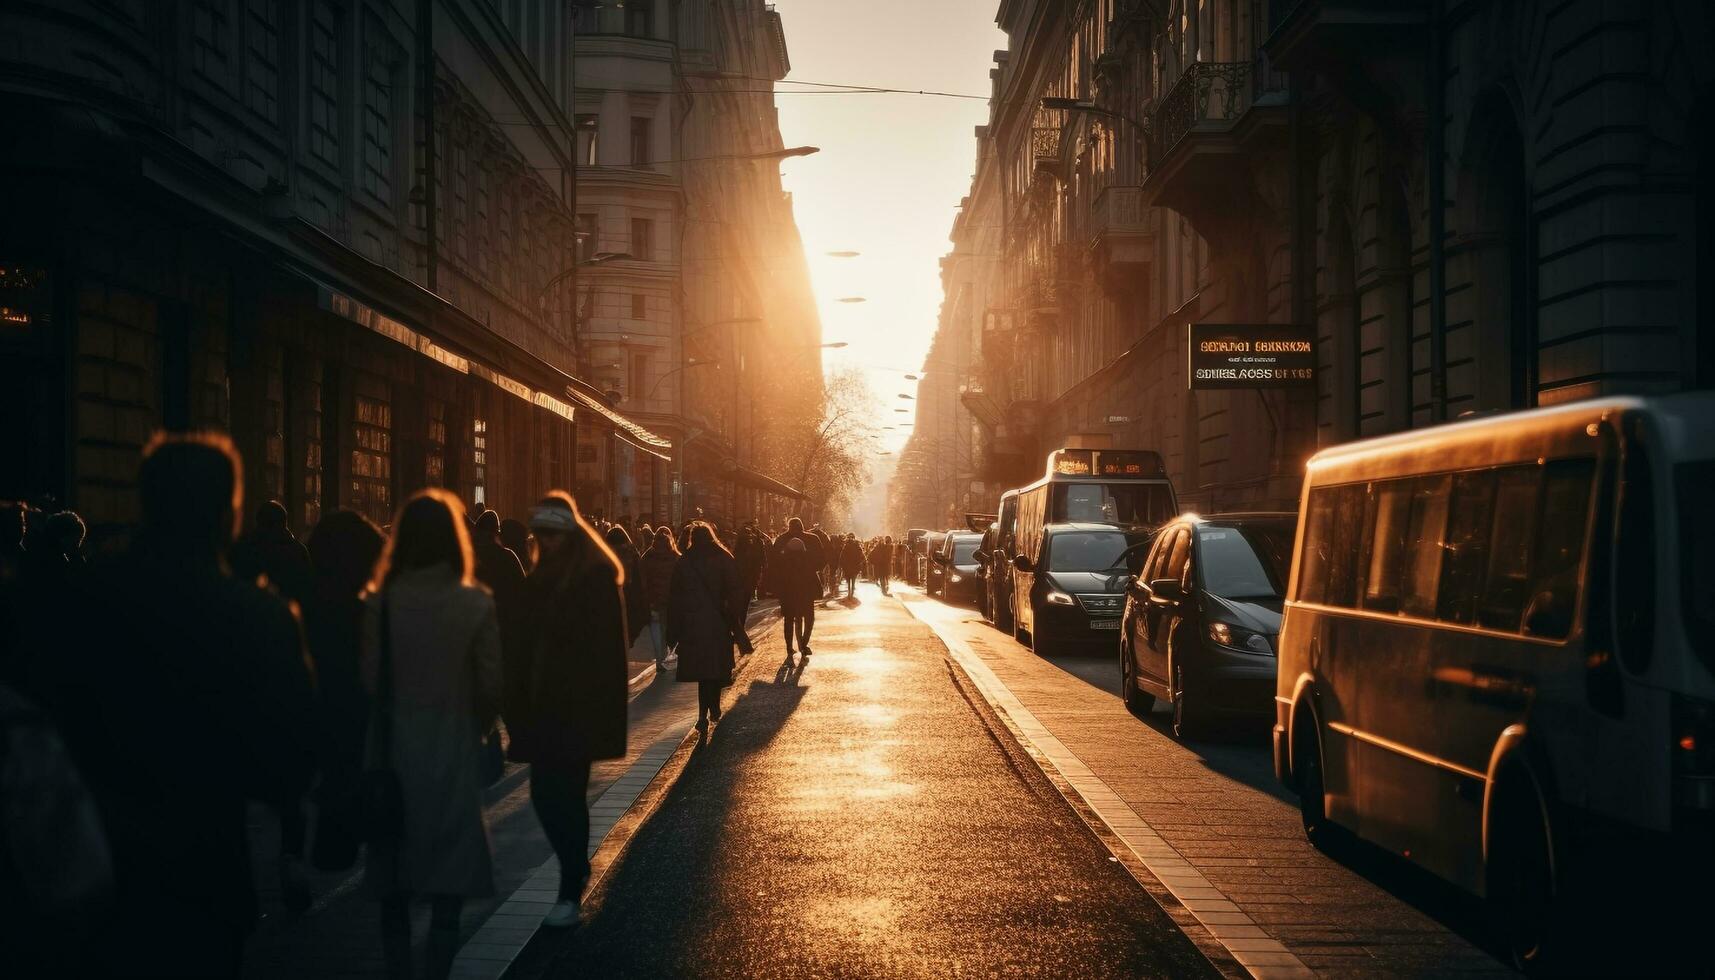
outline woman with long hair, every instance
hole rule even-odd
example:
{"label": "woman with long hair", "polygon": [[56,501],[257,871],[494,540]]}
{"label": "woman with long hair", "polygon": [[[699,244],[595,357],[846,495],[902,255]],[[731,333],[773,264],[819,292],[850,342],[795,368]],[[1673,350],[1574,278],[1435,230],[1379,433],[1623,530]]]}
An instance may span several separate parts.
{"label": "woman with long hair", "polygon": [[699,686],[699,707],[698,732],[704,732],[721,717],[720,697],[722,689],[731,684],[735,665],[734,634],[744,628],[742,616],[743,596],[736,561],[706,522],[697,521],[689,527],[690,546],[673,571],[670,587],[667,633],[669,642],[677,645],[679,660],[676,676],[678,682],[696,682]]}
{"label": "woman with long hair", "polygon": [[399,510],[366,603],[362,668],[373,702],[367,765],[395,772],[402,798],[402,827],[394,838],[372,843],[365,875],[365,891],[382,902],[381,932],[388,971],[394,977],[412,976],[409,902],[426,897],[433,904],[426,965],[429,977],[446,977],[458,948],[459,917],[464,899],[493,894],[492,862],[483,809],[482,739],[491,728],[502,696],[500,636],[494,599],[474,581],[472,549],[463,506],[454,494],[434,487],[416,492]]}
{"label": "woman with long hair", "polygon": [[664,525],[655,529],[652,542],[639,562],[643,588],[649,608],[649,626],[657,669],[665,669],[668,650],[665,638],[665,620],[668,609],[673,572],[680,558],[680,552],[670,528]]}
{"label": "woman with long hair", "polygon": [[623,573],[623,589],[628,645],[635,643],[648,623],[649,617],[649,605],[640,571],[640,556],[623,524],[616,523],[609,526],[605,534],[605,540],[619,562]]}

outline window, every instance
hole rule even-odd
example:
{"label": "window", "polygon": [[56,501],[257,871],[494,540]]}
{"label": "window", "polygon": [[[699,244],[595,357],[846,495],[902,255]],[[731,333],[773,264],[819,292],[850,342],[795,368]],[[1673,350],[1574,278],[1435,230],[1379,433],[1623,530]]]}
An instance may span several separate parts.
{"label": "window", "polygon": [[1056,506],[1053,520],[1070,522],[1088,521],[1139,526],[1157,524],[1175,516],[1175,510],[1168,488],[1161,484],[1061,484],[1054,488]]}
{"label": "window", "polygon": [[1365,486],[1355,485],[1316,488],[1310,495],[1304,552],[1302,556],[1298,600],[1306,602],[1351,607],[1355,605],[1357,569],[1359,561],[1360,527],[1364,513]]}
{"label": "window", "polygon": [[487,448],[487,425],[484,419],[478,418],[473,420],[473,451],[472,456],[473,472],[473,503],[478,506],[486,505]]}
{"label": "window", "polygon": [[470,226],[469,205],[469,187],[470,171],[468,150],[463,142],[454,140],[452,145],[451,164],[451,195],[453,203],[446,216],[452,228],[453,255],[468,260],[470,256],[470,240],[468,231]]}
{"label": "window", "polygon": [[1236,526],[1203,525],[1197,529],[1198,572],[1203,588],[1223,598],[1244,599],[1274,599],[1284,595],[1287,569],[1292,554],[1292,525],[1255,523]]}
{"label": "window", "polygon": [[335,169],[340,166],[340,129],[339,10],[326,0],[318,0],[311,8],[308,29],[307,149],[314,158]]}
{"label": "window", "polygon": [[[1644,443],[1634,417],[1626,420],[1627,440],[1624,447],[1615,558],[1618,575],[1615,582],[1614,625],[1616,644],[1622,663],[1635,673],[1647,669],[1654,647],[1656,606],[1655,555],[1655,519],[1653,479]],[[1708,558],[1687,553],[1680,560],[1691,561]]]}
{"label": "window", "polygon": [[649,355],[645,353],[633,353],[630,358],[630,376],[628,388],[628,394],[634,405],[639,404],[647,395],[648,390],[650,361]]}
{"label": "window", "polygon": [[248,108],[270,124],[278,121],[279,66],[279,0],[247,0],[244,102]]}
{"label": "window", "polygon": [[231,27],[226,0],[201,0],[194,5],[192,13],[192,38],[191,61],[193,70],[216,84],[226,85],[229,74],[231,51]]}
{"label": "window", "polygon": [[425,463],[425,483],[430,486],[445,486],[445,456],[447,437],[445,416],[446,410],[445,403],[431,400],[427,405],[428,418],[426,436]]}
{"label": "window", "polygon": [[647,167],[652,163],[651,144],[651,134],[652,120],[647,117],[633,117],[630,121],[630,157],[632,166]]}
{"label": "window", "polygon": [[385,384],[364,379],[360,382],[354,405],[354,447],[350,452],[351,490],[350,507],[381,525],[390,524],[392,517],[391,479],[391,407],[385,400]]}
{"label": "window", "polygon": [[627,35],[640,38],[652,36],[652,9],[648,0],[626,0],[624,5],[625,13],[625,31]]}
{"label": "window", "polygon": [[[1587,459],[1550,461],[1545,468],[1541,508],[1543,521],[1531,572],[1530,603],[1525,612],[1524,630],[1529,635],[1561,640],[1569,633],[1574,622],[1589,522],[1589,513],[1595,470],[1594,460]],[[1653,628],[1654,604],[1654,556],[1640,566],[1627,563],[1625,519],[1622,513],[1621,566],[1627,570],[1626,582],[1636,582],[1644,591],[1638,602],[1647,610]],[[1627,593],[1621,592],[1620,623],[1625,624],[1629,609],[1637,609],[1641,606],[1627,601]],[[1648,526],[1645,549],[1653,549],[1653,526]]]}
{"label": "window", "polygon": [[599,215],[589,213],[576,215],[577,260],[581,262],[590,260],[599,249]]}
{"label": "window", "polygon": [[1495,517],[1487,553],[1487,566],[1476,618],[1481,626],[1510,632],[1518,632],[1529,595],[1533,543],[1537,537],[1538,506],[1542,483],[1542,466],[1508,467],[1496,473]]}
{"label": "window", "polygon": [[1366,522],[1367,531],[1365,584],[1362,596],[1362,608],[1383,612],[1399,612],[1401,602],[1402,572],[1405,561],[1412,496],[1412,480],[1398,480],[1374,485],[1369,496],[1369,518]]}
{"label": "window", "polygon": [[[1050,541],[1048,571],[1106,571],[1123,565],[1122,553],[1128,545],[1125,534],[1116,531],[1067,532],[1054,535]],[[974,549],[974,538],[971,543]]]}
{"label": "window", "polygon": [[651,219],[633,218],[631,222],[632,239],[630,253],[633,258],[640,261],[651,261],[653,256],[653,229],[654,223]]}
{"label": "window", "polygon": [[490,238],[490,195],[491,171],[479,163],[473,170],[473,203],[472,224],[475,234],[473,264],[479,273],[486,275],[489,271],[491,243]]}
{"label": "window", "polygon": [[631,304],[630,318],[634,319],[647,319],[647,299],[645,295],[640,293],[633,293],[630,298]]}
{"label": "window", "polygon": [[599,130],[599,117],[594,114],[578,114],[573,117],[577,141],[576,160],[577,165],[591,167],[599,165],[598,152]]}
{"label": "window", "polygon": [[1475,620],[1476,606],[1482,591],[1490,535],[1493,528],[1495,471],[1462,472],[1454,476],[1449,523],[1444,545],[1446,550],[1437,601],[1437,618],[1451,623],[1472,624]]}
{"label": "window", "polygon": [[600,32],[600,8],[598,0],[574,0],[573,15],[573,29],[575,34],[592,34]]}
{"label": "window", "polygon": [[1451,476],[1439,475],[1413,480],[1411,515],[1407,524],[1405,550],[1408,559],[1400,589],[1399,613],[1421,617],[1433,617],[1435,609],[1438,583],[1445,550],[1443,542],[1450,496]]}
{"label": "window", "polygon": [[1182,582],[1190,554],[1190,541],[1188,529],[1180,528],[1174,534],[1172,541],[1166,548],[1164,559],[1154,573],[1158,579],[1169,579]]}
{"label": "window", "polygon": [[400,59],[398,48],[386,34],[378,21],[371,19],[366,29],[367,44],[363,80],[363,154],[361,176],[363,188],[377,201],[385,205],[391,204],[394,173],[395,76]]}

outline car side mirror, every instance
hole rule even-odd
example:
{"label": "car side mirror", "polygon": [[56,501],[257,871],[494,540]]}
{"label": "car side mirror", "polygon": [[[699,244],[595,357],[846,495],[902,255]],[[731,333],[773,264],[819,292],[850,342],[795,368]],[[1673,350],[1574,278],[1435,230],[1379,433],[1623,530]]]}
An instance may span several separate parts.
{"label": "car side mirror", "polygon": [[1185,593],[1180,581],[1176,579],[1163,578],[1152,580],[1149,584],[1149,590],[1155,598],[1169,602],[1179,602],[1184,600]]}
{"label": "car side mirror", "polygon": [[980,565],[988,563],[991,557],[991,553],[987,551],[979,550],[973,554],[974,560]]}
{"label": "car side mirror", "polygon": [[1029,573],[1034,571],[1034,564],[1026,555],[1020,554],[1013,557],[1012,564],[1015,569],[1021,572]]}

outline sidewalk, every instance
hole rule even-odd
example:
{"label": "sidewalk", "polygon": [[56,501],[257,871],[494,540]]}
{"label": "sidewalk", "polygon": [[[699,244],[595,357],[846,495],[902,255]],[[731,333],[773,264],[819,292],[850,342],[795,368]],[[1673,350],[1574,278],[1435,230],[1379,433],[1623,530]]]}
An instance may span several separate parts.
{"label": "sidewalk", "polygon": [[[266,807],[254,806],[249,810],[252,868],[262,914],[246,948],[245,977],[379,977],[385,975],[379,940],[379,906],[358,894],[363,863],[346,872],[311,873],[316,901],[305,915],[292,916],[281,907],[277,872],[278,820]],[[627,756],[593,766],[588,799],[592,804],[642,766],[657,765],[690,727],[696,701],[695,685],[679,684],[656,672],[647,633],[629,654],[631,679]],[[528,766],[508,763],[504,775],[487,793],[485,809],[494,857],[496,893],[488,898],[465,903],[460,943],[468,943],[503,903],[540,871],[553,855],[529,802]],[[771,603],[753,606],[750,622],[751,634],[759,637],[778,621],[777,607]],[[427,907],[414,908],[413,929],[420,943],[427,927]],[[598,817],[591,822],[604,830],[613,824]]]}
{"label": "sidewalk", "polygon": [[1100,845],[1048,784],[1009,755],[955,683],[934,634],[868,585],[855,601],[829,602],[819,609],[810,663],[786,667],[781,638],[769,635],[728,695],[726,713],[706,742],[688,744],[677,780],[585,901],[586,923],[576,932],[542,932],[514,965],[509,977],[1057,977],[1214,976],[1211,965]]}
{"label": "sidewalk", "polygon": [[1090,674],[1106,679],[1106,657],[1040,657],[987,624],[974,611],[947,606],[907,592],[906,606],[939,634],[952,656],[1043,767],[1062,781],[1068,795],[1093,812],[1141,865],[1196,916],[1253,976],[1377,976],[1512,975],[1499,962],[1453,930],[1371,879],[1385,880],[1419,905],[1437,906],[1456,921],[1466,908],[1415,874],[1370,860],[1361,873],[1313,848],[1304,837],[1296,805],[1273,781],[1272,770],[1242,751],[1218,744],[1183,744],[1171,738],[1164,723],[1138,720],[1117,697],[1118,660],[1112,660],[1112,685],[1092,688]]}

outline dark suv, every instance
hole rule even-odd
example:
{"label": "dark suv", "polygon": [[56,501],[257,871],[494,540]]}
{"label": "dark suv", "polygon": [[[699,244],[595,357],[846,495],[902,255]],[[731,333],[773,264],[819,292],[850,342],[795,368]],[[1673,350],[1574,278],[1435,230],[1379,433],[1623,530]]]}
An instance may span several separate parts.
{"label": "dark suv", "polygon": [[1148,712],[1158,697],[1172,706],[1174,734],[1182,738],[1200,733],[1216,715],[1272,717],[1276,674],[1276,646],[1296,527],[1297,514],[1261,512],[1206,516],[1186,515],[1161,526],[1140,569],[1127,588],[1120,646],[1122,690],[1127,707],[1139,715]]}

